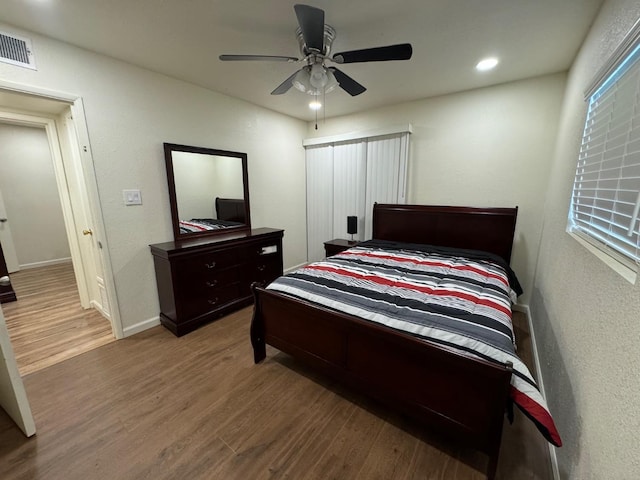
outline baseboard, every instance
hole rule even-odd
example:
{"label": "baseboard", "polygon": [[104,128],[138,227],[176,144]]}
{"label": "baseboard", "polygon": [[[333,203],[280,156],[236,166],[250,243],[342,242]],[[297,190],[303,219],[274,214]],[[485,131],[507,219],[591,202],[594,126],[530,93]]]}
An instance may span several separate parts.
{"label": "baseboard", "polygon": [[284,270],[284,274],[286,274],[308,265],[309,262],[304,262],[302,263]]}
{"label": "baseboard", "polygon": [[[528,304],[515,304],[512,309],[526,314],[531,340],[532,351],[536,372],[536,379],[542,396],[546,402],[546,397],[542,375],[541,367],[538,354],[538,350],[536,341],[531,312]],[[554,480],[560,480],[559,468],[557,459],[556,450],[554,446],[549,443],[548,444],[552,472]]]}
{"label": "baseboard", "polygon": [[123,337],[125,338],[136,334],[159,325],[160,325],[160,320],[158,316],[143,321],[127,327],[123,328]]}
{"label": "baseboard", "polygon": [[71,256],[66,258],[56,259],[20,265],[19,266],[20,269],[29,269],[47,266],[66,263],[71,263],[72,261]]}

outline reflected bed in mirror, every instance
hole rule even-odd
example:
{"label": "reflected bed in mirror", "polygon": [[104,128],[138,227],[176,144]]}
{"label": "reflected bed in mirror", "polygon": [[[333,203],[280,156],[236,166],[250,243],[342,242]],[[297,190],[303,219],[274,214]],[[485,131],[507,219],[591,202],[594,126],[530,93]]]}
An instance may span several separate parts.
{"label": "reflected bed in mirror", "polygon": [[221,234],[236,230],[247,230],[251,229],[248,188],[247,155],[244,153],[165,143],[164,147],[174,235],[175,240]]}

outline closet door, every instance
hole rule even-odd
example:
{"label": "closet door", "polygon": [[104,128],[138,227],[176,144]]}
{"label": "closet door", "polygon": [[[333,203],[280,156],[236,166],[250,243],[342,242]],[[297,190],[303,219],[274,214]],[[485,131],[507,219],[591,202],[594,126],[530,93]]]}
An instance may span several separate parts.
{"label": "closet door", "polygon": [[333,189],[333,238],[351,239],[351,235],[347,234],[347,216],[358,216],[358,233],[354,236],[354,240],[364,239],[364,231],[365,200],[366,178],[366,141],[360,140],[359,141],[335,144],[333,151]]}
{"label": "closet door", "polygon": [[364,239],[370,239],[372,234],[372,216],[374,203],[384,203],[399,204],[406,203],[406,185],[408,150],[408,133],[368,138],[367,140],[366,157],[366,190],[364,224]]}
{"label": "closet door", "polygon": [[334,207],[333,203],[334,189],[333,145],[324,145],[316,147],[307,147],[306,152],[307,216],[307,254],[309,262],[321,260],[325,257],[324,242],[333,239],[333,229]]}
{"label": "closet door", "polygon": [[309,262],[321,260],[325,257],[323,243],[334,238],[348,239],[352,238],[347,232],[347,216],[357,216],[358,220],[357,232],[353,240],[367,240],[371,238],[373,203],[406,203],[406,186],[409,131],[387,135],[339,141],[306,147],[307,217],[307,253]]}

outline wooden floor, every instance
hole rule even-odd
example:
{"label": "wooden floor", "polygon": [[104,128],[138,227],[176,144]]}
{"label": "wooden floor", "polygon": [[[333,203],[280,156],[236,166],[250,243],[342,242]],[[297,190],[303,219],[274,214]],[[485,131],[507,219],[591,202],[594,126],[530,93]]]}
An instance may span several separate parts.
{"label": "wooden floor", "polygon": [[84,310],[81,306],[72,264],[65,263],[23,270],[11,274],[11,282],[16,293],[18,301],[1,304],[20,373],[26,375],[108,343],[114,340],[110,323],[100,313],[93,309]]}
{"label": "wooden floor", "polygon": [[[233,480],[290,479],[346,480],[483,479],[486,460],[483,454],[461,449],[407,419],[308,370],[284,354],[268,347],[265,363],[253,365],[249,338],[250,308],[244,309],[178,339],[161,326],[104,346],[27,376],[25,384],[36,422],[37,435],[27,440],[0,410],[0,478],[4,480],[23,479],[216,479]],[[517,413],[514,425],[505,425],[498,479],[550,479],[547,445],[528,419]],[[520,332],[521,355],[528,345],[527,332]]]}

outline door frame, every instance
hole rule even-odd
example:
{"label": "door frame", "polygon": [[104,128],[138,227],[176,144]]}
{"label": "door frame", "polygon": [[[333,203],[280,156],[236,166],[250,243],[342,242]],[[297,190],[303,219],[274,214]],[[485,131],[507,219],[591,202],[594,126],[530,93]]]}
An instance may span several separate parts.
{"label": "door frame", "polygon": [[[16,124],[44,127],[48,137],[63,210],[63,214],[82,305],[85,309],[90,306],[88,280],[83,265],[80,247],[81,231],[73,214],[74,210],[84,213],[91,223],[88,227],[93,233],[92,238],[96,246],[103,273],[104,288],[108,305],[100,312],[110,320],[113,334],[116,339],[124,338],[105,228],[99,197],[98,187],[89,140],[88,130],[82,98],[76,95],[62,93],[0,80],[0,89],[10,92],[29,96],[36,106],[28,111],[20,111],[4,105],[0,105],[0,119]],[[64,113],[53,114],[37,110],[37,99],[48,102],[52,100],[67,105],[71,113],[68,126],[64,126],[60,120]],[[78,193],[83,200],[74,202],[69,194],[67,175],[74,174],[84,188]],[[59,136],[63,132],[67,135],[69,151],[62,151]],[[92,257],[91,262],[97,261]]]}

